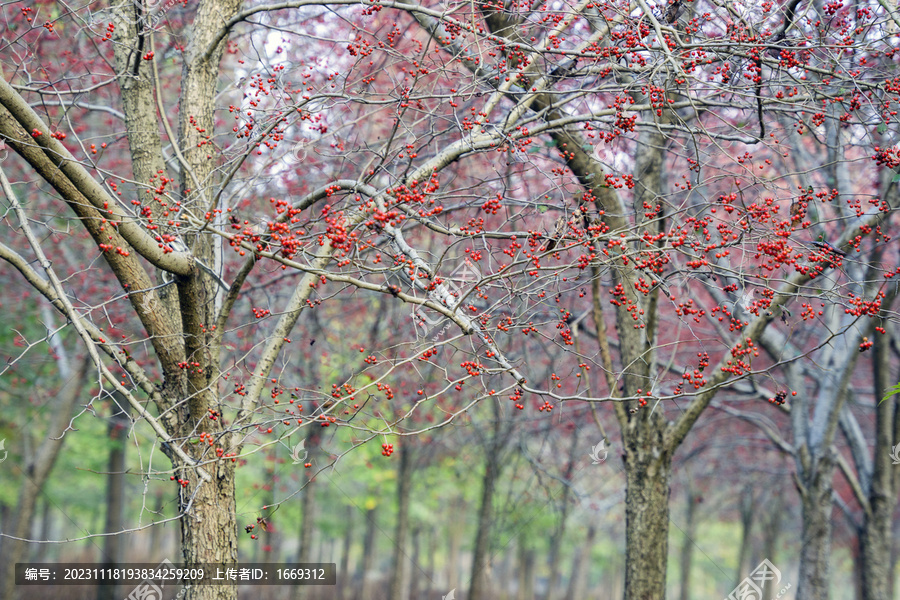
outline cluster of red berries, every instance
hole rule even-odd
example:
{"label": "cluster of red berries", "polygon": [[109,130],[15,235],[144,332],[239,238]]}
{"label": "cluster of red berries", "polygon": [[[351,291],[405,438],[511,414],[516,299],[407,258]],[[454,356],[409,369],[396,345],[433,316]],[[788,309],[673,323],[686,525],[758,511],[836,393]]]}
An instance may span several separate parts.
{"label": "cluster of red berries", "polygon": [[393,453],[394,449],[394,448],[393,444],[386,443],[382,443],[382,455],[388,457]]}
{"label": "cluster of red berries", "polygon": [[522,410],[524,409],[524,405],[520,402],[523,396],[522,390],[516,387],[514,394],[510,396],[510,400],[513,401],[515,408]]}
{"label": "cluster of red berries", "polygon": [[779,391],[775,397],[769,399],[769,402],[775,404],[773,405],[779,406],[783,405],[786,401],[787,391]]}
{"label": "cluster of red berries", "polygon": [[180,484],[182,488],[186,487],[189,483],[188,480],[184,480],[179,478],[177,480],[175,476],[171,476],[169,480],[176,481]]}

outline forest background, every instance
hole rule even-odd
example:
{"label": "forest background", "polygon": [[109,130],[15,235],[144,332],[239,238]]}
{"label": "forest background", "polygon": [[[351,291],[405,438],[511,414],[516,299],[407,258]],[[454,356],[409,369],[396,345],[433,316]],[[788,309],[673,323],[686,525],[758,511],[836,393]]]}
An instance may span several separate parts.
{"label": "forest background", "polygon": [[850,598],[885,600],[895,597],[900,453],[897,209],[900,204],[900,13],[891,0],[550,2],[343,0],[66,2],[5,3],[0,51],[0,186],[3,192],[0,290],[0,597],[137,598],[131,587],[16,587],[13,566],[25,562],[334,562],[338,585],[283,587],[196,586],[178,593],[189,600],[253,598],[542,598]]}

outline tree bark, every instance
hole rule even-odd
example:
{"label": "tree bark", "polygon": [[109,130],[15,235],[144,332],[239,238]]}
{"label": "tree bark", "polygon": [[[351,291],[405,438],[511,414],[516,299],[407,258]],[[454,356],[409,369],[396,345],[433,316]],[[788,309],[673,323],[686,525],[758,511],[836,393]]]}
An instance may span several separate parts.
{"label": "tree bark", "polygon": [[393,600],[406,600],[404,585],[404,573],[406,569],[407,557],[407,539],[409,535],[409,509],[413,467],[411,454],[407,443],[400,444],[397,489],[397,496],[398,510],[394,538],[393,562],[389,586],[389,597]]}
{"label": "tree bark", "polygon": [[[179,509],[185,513],[181,520],[183,558],[186,565],[198,565],[233,564],[238,562],[238,552],[234,476],[235,464],[228,459],[205,467],[213,480],[209,482],[196,482],[194,473],[188,474],[190,484],[184,488],[179,485]],[[237,589],[235,584],[193,586],[186,594],[186,600],[234,600],[237,596]]]}
{"label": "tree bark", "polygon": [[655,421],[647,421],[643,429],[636,429],[626,440],[626,537],[625,600],[660,600],[666,597],[666,570],[668,555],[668,505],[670,494],[670,481],[671,467],[669,454],[661,451],[661,440],[662,430]]}
{"label": "tree bark", "polygon": [[797,592],[797,600],[829,600],[830,548],[832,525],[832,478],[834,470],[834,463],[832,458],[827,454],[820,457],[817,466],[810,470],[811,476],[801,483],[801,503],[803,515],[799,578]]}
{"label": "tree bark", "polygon": [[892,543],[893,539],[891,532],[894,496],[873,497],[870,501],[872,505],[871,515],[866,518],[860,535],[862,588],[864,600],[892,600],[891,583],[893,579]]}
{"label": "tree bark", "polygon": [[[859,542],[861,550],[861,579],[863,600],[890,600],[892,596],[891,589],[894,577],[892,554],[893,538],[892,533],[893,515],[897,500],[897,469],[893,464],[888,449],[900,443],[900,422],[897,411],[898,397],[892,396],[876,405],[875,437],[872,475],[867,509],[865,513]],[[884,397],[891,384],[889,343],[884,336],[876,336],[874,349],[873,374],[876,402]]]}

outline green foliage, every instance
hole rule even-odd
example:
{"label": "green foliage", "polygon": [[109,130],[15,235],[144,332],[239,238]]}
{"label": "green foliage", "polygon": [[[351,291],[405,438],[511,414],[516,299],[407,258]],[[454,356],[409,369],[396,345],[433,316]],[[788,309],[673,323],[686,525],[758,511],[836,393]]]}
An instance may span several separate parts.
{"label": "green foliage", "polygon": [[889,398],[899,393],[900,393],[900,381],[892,387],[888,389],[886,395],[879,401],[879,405],[880,404],[885,401]]}

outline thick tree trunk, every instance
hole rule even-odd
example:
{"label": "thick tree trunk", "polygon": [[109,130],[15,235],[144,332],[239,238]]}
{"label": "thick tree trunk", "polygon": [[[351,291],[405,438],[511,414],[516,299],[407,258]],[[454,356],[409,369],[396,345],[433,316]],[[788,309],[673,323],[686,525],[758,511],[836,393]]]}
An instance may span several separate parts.
{"label": "thick tree trunk", "polygon": [[[195,474],[189,474],[190,484],[183,489],[179,484],[180,509],[186,512],[181,521],[183,560],[188,565],[236,563],[238,558],[238,545],[236,525],[235,478],[235,465],[229,458],[204,467],[213,481],[197,483]],[[190,587],[185,596],[185,600],[232,600],[237,597],[236,585],[205,585]]]}
{"label": "thick tree trunk", "polygon": [[641,423],[628,438],[625,457],[626,469],[626,537],[625,600],[664,600],[666,596],[666,571],[668,555],[668,505],[670,494],[671,465],[669,456],[661,450],[661,429],[655,421]]}
{"label": "thick tree trunk", "polygon": [[802,518],[802,540],[800,554],[800,567],[797,594],[797,600],[829,600],[830,548],[832,525],[831,518],[833,505],[832,500],[833,491],[832,480],[834,465],[833,460],[827,455],[823,455],[811,469],[811,475],[804,478],[801,494]]}
{"label": "thick tree trunk", "polygon": [[[900,443],[900,423],[897,412],[897,397],[893,396],[878,404],[876,408],[876,440],[874,446],[873,471],[869,495],[869,509],[866,513],[860,537],[862,600],[888,600],[892,599],[893,569],[893,555],[892,519],[897,497],[897,484],[896,469],[885,449]],[[883,398],[893,380],[890,375],[889,343],[877,335],[873,364],[876,398]]]}
{"label": "thick tree trunk", "polygon": [[407,444],[401,444],[399,450],[399,459],[397,489],[397,496],[398,510],[394,538],[393,562],[389,587],[391,600],[406,600],[404,585],[404,574],[407,561],[407,539],[409,535],[409,509],[413,467],[411,453]]}
{"label": "thick tree trunk", "polygon": [[885,497],[879,499],[873,498],[869,501],[872,505],[872,515],[866,519],[861,532],[859,540],[860,545],[862,596],[864,600],[892,600],[890,584],[893,577],[892,566],[892,537],[891,532],[893,505],[892,499]]}
{"label": "thick tree trunk", "polygon": [[[130,405],[124,397],[117,393],[114,396],[118,404],[112,403],[113,414],[108,425],[108,436],[110,440],[110,447],[107,471],[106,510],[106,519],[104,531],[108,534],[124,530],[126,447],[130,421]],[[105,567],[111,568],[118,562],[124,562],[122,549],[126,547],[125,543],[130,534],[108,535],[103,541],[103,562]],[[121,596],[118,585],[97,585],[97,600],[113,600]]]}

